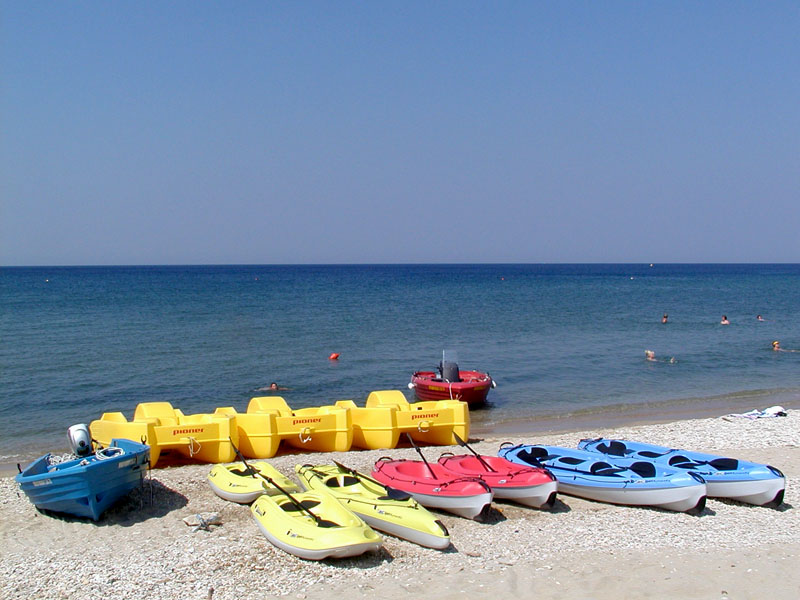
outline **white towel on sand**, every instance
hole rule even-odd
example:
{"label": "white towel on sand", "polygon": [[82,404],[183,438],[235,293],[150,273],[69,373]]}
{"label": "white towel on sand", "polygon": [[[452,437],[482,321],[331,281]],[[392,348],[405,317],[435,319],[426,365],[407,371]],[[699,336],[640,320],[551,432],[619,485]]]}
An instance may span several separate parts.
{"label": "white towel on sand", "polygon": [[762,410],[754,409],[745,413],[734,413],[727,416],[732,417],[739,417],[751,419],[775,417],[784,416],[782,417],[788,416],[783,406],[775,405]]}

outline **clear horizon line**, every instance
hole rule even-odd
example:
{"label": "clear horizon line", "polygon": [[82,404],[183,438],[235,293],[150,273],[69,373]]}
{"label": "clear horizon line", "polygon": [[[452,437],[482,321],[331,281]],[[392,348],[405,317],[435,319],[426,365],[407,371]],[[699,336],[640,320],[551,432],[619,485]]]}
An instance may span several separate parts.
{"label": "clear horizon line", "polygon": [[321,263],[312,262],[302,263],[162,263],[94,264],[34,264],[0,265],[0,269],[10,268],[125,268],[160,267],[269,267],[282,266],[293,267],[306,266],[310,267],[329,266],[433,266],[499,265],[627,265],[648,266],[665,265],[800,265],[800,262],[787,261],[783,262],[678,262],[634,261],[612,262],[597,261],[581,262],[564,261],[552,262],[525,262],[521,261],[507,262],[501,261],[471,262],[454,262],[444,261],[442,262],[343,262]]}

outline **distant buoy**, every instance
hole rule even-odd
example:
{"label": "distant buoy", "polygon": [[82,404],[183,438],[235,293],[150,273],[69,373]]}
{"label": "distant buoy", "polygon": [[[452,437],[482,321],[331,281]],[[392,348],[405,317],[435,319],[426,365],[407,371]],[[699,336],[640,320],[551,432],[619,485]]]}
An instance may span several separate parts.
{"label": "distant buoy", "polygon": [[329,360],[336,360],[340,357],[339,353],[333,353],[329,356]]}

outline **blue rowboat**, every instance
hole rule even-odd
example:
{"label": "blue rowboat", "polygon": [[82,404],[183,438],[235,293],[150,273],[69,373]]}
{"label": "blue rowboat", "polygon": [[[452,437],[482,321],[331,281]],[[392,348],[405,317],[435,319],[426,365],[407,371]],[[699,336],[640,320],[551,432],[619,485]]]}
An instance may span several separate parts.
{"label": "blue rowboat", "polygon": [[625,505],[655,507],[669,510],[699,513],[705,508],[706,488],[703,478],[695,474],[670,467],[632,459],[614,459],[584,450],[542,445],[509,445],[503,444],[497,454],[510,461],[520,464],[545,467],[557,478],[559,492],[592,500]]}
{"label": "blue rowboat", "polygon": [[706,482],[708,496],[731,499],[750,504],[777,507],[783,502],[785,490],[785,477],[780,470],[772,466],[721,456],[671,448],[657,445],[625,440],[599,438],[581,440],[579,448],[613,458],[621,458],[650,461],[658,465],[665,465],[701,475]]}
{"label": "blue rowboat", "polygon": [[18,474],[15,479],[33,504],[39,509],[90,518],[97,521],[105,510],[141,483],[149,464],[149,446],[124,439],[114,439],[109,447],[97,450],[94,454],[57,464],[50,464],[51,455],[47,454],[34,461]]}

